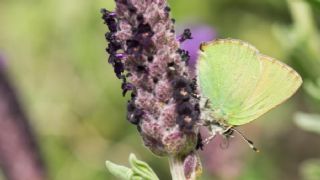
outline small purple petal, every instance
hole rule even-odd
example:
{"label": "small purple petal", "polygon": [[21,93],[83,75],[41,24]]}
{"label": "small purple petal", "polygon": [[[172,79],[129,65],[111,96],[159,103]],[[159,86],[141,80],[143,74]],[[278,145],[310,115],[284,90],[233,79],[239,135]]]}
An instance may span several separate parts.
{"label": "small purple petal", "polygon": [[124,54],[123,53],[119,53],[114,56],[119,59],[120,59],[124,58]]}
{"label": "small purple petal", "polygon": [[198,55],[199,45],[200,47],[201,42],[210,41],[216,38],[216,33],[212,27],[204,25],[195,25],[197,26],[192,26],[190,29],[192,33],[192,36],[193,38],[189,40],[184,42],[181,44],[181,48],[188,51],[189,53],[190,58],[189,63],[189,67],[192,69],[194,69]]}

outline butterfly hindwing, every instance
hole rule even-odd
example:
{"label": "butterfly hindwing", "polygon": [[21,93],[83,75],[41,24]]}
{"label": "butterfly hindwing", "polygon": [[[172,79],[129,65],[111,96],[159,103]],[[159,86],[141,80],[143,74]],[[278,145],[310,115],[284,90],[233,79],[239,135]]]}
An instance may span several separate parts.
{"label": "butterfly hindwing", "polygon": [[229,123],[235,125],[239,125],[247,123],[257,118],[271,109],[275,107],[293,95],[300,86],[302,84],[302,80],[299,74],[290,67],[283,63],[277,60],[267,56],[263,55],[259,55],[259,59],[262,66],[262,71],[260,75],[258,83],[254,91],[244,102],[240,111],[235,114],[230,116]]}

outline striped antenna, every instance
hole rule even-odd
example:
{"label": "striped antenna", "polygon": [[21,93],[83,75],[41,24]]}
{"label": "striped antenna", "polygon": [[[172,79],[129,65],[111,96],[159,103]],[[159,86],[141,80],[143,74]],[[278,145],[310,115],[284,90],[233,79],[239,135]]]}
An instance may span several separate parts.
{"label": "striped antenna", "polygon": [[234,128],[231,128],[240,135],[245,142],[247,142],[247,143],[251,149],[252,149],[256,152],[260,152],[260,150],[255,147],[253,142],[245,137],[242,133]]}

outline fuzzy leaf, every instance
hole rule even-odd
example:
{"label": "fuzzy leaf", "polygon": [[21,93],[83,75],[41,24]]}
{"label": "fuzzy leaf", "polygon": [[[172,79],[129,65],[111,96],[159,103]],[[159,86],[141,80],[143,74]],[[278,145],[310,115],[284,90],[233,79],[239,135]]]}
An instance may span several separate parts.
{"label": "fuzzy leaf", "polygon": [[129,159],[130,164],[132,168],[134,175],[134,177],[141,177],[142,179],[153,180],[157,180],[159,179],[151,168],[148,164],[142,161],[138,160],[134,154],[130,154]]}
{"label": "fuzzy leaf", "polygon": [[122,180],[131,180],[133,175],[133,171],[131,169],[124,166],[118,165],[113,163],[109,161],[106,161],[106,166],[108,170],[109,170],[111,174],[118,178]]}
{"label": "fuzzy leaf", "polygon": [[303,129],[307,131],[318,133],[320,134],[320,115],[318,114],[309,114],[300,112],[296,114],[294,118],[295,120],[296,125]]}

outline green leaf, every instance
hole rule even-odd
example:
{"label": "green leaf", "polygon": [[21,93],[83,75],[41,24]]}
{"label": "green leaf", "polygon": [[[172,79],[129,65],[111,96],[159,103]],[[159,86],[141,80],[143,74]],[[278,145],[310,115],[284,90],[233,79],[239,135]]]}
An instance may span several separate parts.
{"label": "green leaf", "polygon": [[319,180],[320,178],[320,159],[312,159],[304,162],[301,166],[301,172],[304,180]]}
{"label": "green leaf", "polygon": [[108,170],[109,170],[111,174],[118,178],[122,180],[131,180],[131,179],[133,175],[133,171],[131,169],[124,166],[121,166],[113,163],[109,161],[106,161],[106,166]]}
{"label": "green leaf", "polygon": [[148,164],[142,161],[138,160],[134,154],[130,154],[129,159],[129,161],[135,176],[141,177],[150,180],[158,180],[158,178],[154,172]]}
{"label": "green leaf", "polygon": [[106,161],[106,165],[111,174],[112,174],[116,177],[122,180],[159,180],[159,178],[157,176],[148,164],[142,161],[138,160],[134,154],[130,154],[129,158],[130,166],[131,164],[131,169],[127,167],[115,164],[109,161]]}
{"label": "green leaf", "polygon": [[307,91],[309,95],[318,100],[320,100],[320,79],[319,77],[316,83],[315,83],[311,81],[306,81],[304,85],[305,90]]}
{"label": "green leaf", "polygon": [[296,125],[303,129],[307,131],[318,133],[320,134],[320,115],[318,114],[310,114],[299,112],[298,114],[297,112],[294,118]]}
{"label": "green leaf", "polygon": [[307,2],[311,3],[309,4],[313,6],[311,7],[314,7],[318,9],[320,9],[320,0],[307,0]]}

